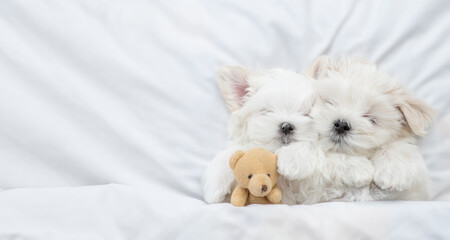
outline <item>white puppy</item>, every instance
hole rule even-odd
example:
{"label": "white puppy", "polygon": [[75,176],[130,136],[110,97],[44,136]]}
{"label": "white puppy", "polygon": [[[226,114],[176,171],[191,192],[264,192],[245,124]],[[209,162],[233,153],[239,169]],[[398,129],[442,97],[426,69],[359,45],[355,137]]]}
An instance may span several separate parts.
{"label": "white puppy", "polygon": [[237,150],[246,150],[253,147],[261,147],[276,152],[280,147],[296,143],[300,141],[309,141],[317,139],[317,134],[312,130],[312,120],[310,116],[310,111],[316,95],[314,81],[295,73],[279,69],[260,71],[254,71],[235,66],[228,66],[219,70],[218,84],[224,99],[231,113],[231,120],[229,128],[230,143],[228,148],[218,153],[208,167],[202,179],[204,188],[204,196],[207,203],[221,203],[231,191],[235,182],[233,173],[228,164],[230,156]]}
{"label": "white puppy", "polygon": [[424,200],[428,198],[428,184],[427,169],[415,143],[415,136],[423,135],[434,114],[433,110],[425,103],[414,96],[392,78],[378,69],[375,65],[360,61],[344,59],[337,60],[324,56],[318,58],[310,69],[308,75],[318,80],[319,101],[315,105],[311,114],[314,119],[315,128],[319,133],[319,146],[325,157],[327,173],[333,183],[326,191],[328,195],[322,200],[340,200],[347,201],[370,200]]}

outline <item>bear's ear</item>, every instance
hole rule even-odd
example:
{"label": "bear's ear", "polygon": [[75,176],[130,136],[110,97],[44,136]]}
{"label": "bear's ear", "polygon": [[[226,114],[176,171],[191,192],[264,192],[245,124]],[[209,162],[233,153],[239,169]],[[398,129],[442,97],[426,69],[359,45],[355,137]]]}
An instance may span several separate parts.
{"label": "bear's ear", "polygon": [[234,170],[235,167],[238,161],[238,160],[246,153],[240,150],[239,150],[237,151],[231,156],[229,161],[229,165],[232,170]]}

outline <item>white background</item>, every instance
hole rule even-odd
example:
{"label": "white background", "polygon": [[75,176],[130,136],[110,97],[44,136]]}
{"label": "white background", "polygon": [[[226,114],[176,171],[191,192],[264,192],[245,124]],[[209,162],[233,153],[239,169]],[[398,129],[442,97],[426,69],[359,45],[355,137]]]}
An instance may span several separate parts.
{"label": "white background", "polygon": [[[217,237],[263,238],[280,237],[302,237],[333,238],[337,236],[382,238],[404,236],[423,238],[450,236],[450,187],[450,1],[142,1],[99,0],[71,1],[18,1],[6,0],[0,2],[0,190],[0,238],[36,239],[121,239],[177,238],[190,239]],[[315,57],[322,54],[365,58],[378,64],[437,110],[439,114],[428,135],[420,141],[420,148],[430,170],[433,202],[355,203],[329,203],[310,206],[253,206],[237,209],[227,204],[207,205],[203,202],[200,178],[207,164],[215,153],[226,146],[226,127],[229,116],[215,83],[215,71],[221,64],[238,64],[252,68],[281,67],[302,73]]]}

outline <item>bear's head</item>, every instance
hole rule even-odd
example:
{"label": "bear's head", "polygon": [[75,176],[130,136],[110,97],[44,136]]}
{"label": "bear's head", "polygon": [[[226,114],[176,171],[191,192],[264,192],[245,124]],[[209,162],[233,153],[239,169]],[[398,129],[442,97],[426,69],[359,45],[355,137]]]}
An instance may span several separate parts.
{"label": "bear's head", "polygon": [[261,148],[254,148],[246,152],[240,151],[235,152],[231,157],[229,163],[230,167],[234,172],[235,177],[239,186],[250,191],[251,194],[258,197],[264,197],[270,193],[273,187],[277,182],[279,175],[277,171],[277,155],[271,152]]}

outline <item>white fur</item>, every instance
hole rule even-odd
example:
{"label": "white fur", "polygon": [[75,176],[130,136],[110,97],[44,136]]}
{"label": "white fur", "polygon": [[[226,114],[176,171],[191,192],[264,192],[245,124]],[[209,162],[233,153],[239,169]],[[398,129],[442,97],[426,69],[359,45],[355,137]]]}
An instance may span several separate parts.
{"label": "white fur", "polygon": [[[319,57],[309,70],[306,78],[294,73],[278,69],[265,71],[250,71],[240,67],[226,67],[220,70],[219,87],[231,112],[230,137],[230,148],[219,153],[212,161],[203,177],[205,200],[209,203],[222,202],[231,191],[235,184],[233,173],[228,166],[229,158],[236,149],[245,150],[254,147],[262,147],[278,153],[278,170],[281,175],[278,183],[283,192],[283,202],[287,204],[308,204],[327,201],[415,200],[424,200],[428,198],[428,180],[426,166],[414,142],[414,136],[425,134],[426,128],[433,116],[433,110],[411,94],[388,75],[378,70],[375,65],[355,60],[342,59],[336,60],[329,57]],[[344,119],[352,125],[348,135],[341,139],[333,133],[333,122],[338,119]],[[279,125],[283,122],[292,122],[295,126],[295,132],[288,140],[280,136]],[[309,78],[317,79],[316,83]]]}
{"label": "white fur", "polygon": [[[300,142],[307,142],[318,139],[316,132],[311,130],[313,126],[313,121],[309,115],[316,95],[314,84],[314,80],[306,78],[293,72],[277,69],[258,71],[248,70],[244,68],[235,66],[228,66],[220,69],[218,84],[227,105],[231,112],[231,119],[229,129],[230,147],[216,155],[216,156],[207,168],[202,180],[204,189],[205,202],[212,203],[222,202],[231,191],[235,184],[233,172],[230,170],[228,162],[231,155],[237,150],[246,150],[253,147],[262,147],[274,152],[284,146],[288,146]],[[295,129],[292,135],[287,138],[280,133],[280,124],[284,122],[288,122],[294,125]],[[290,191],[282,189],[287,195]],[[286,181],[280,178],[280,182]]]}
{"label": "white fur", "polygon": [[[318,79],[318,90],[320,99],[313,108],[311,115],[314,119],[315,127],[319,134],[318,148],[322,153],[326,162],[326,168],[322,169],[332,180],[332,184],[325,187],[323,201],[337,200],[344,201],[388,200],[427,200],[428,179],[426,166],[417,148],[414,144],[414,135],[424,135],[427,126],[433,117],[433,110],[420,100],[415,97],[388,75],[378,70],[375,65],[356,60],[343,59],[337,60],[325,56],[319,58],[310,69],[308,73],[311,77]],[[333,122],[340,119],[347,121],[351,127],[349,133],[343,137],[338,137],[333,128]]]}

